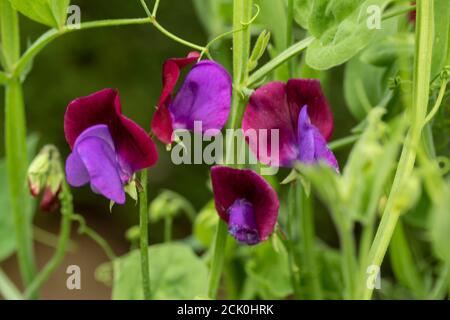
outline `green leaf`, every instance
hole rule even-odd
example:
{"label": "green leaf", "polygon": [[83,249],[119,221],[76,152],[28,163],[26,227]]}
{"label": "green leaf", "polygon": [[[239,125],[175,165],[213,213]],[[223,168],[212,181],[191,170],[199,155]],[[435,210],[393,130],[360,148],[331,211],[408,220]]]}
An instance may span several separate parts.
{"label": "green leaf", "polygon": [[434,0],[435,20],[435,37],[433,47],[433,52],[432,69],[431,74],[432,78],[438,74],[442,70],[445,65],[450,65],[450,1],[446,0]]}
{"label": "green leaf", "polygon": [[55,18],[59,27],[65,26],[67,14],[67,9],[70,3],[70,0],[49,0],[53,15]]}
{"label": "green leaf", "polygon": [[[14,228],[10,202],[8,198],[8,188],[6,166],[4,159],[0,159],[0,261],[2,261],[9,257],[15,250],[16,245]],[[29,158],[32,158],[36,151],[38,139],[36,136],[31,136],[28,140],[28,148]],[[30,204],[28,207],[32,209],[27,213],[30,218],[32,217],[35,211],[35,207],[36,201],[32,198],[30,198]]]}
{"label": "green leaf", "polygon": [[368,22],[371,17],[369,8],[372,6],[378,6],[383,11],[392,0],[368,0],[364,1],[350,0],[336,0],[332,1],[324,0],[315,0],[313,7],[313,12],[310,18],[309,25],[311,34],[313,34],[317,39],[311,44],[306,53],[306,62],[313,68],[320,70],[325,70],[344,63],[350,59],[369,44],[381,30],[368,27]]}
{"label": "green leaf", "polygon": [[266,241],[266,242],[255,247],[251,248],[252,252],[252,258],[246,263],[246,270],[249,276],[254,282],[258,284],[258,291],[262,298],[280,299],[289,296],[293,291],[290,275],[287,251],[281,242],[277,242],[277,250],[274,249],[271,241]]}
{"label": "green leaf", "polygon": [[[193,299],[198,296],[206,296],[207,290],[207,285],[208,269],[202,260],[196,256],[190,247],[178,243],[149,246],[150,270],[150,276],[152,295],[152,299],[177,299],[182,300],[189,299]],[[114,262],[114,277],[112,298],[120,300],[131,299],[143,299],[141,279],[141,267],[139,250],[135,250]]]}
{"label": "green leaf", "polygon": [[438,203],[435,203],[430,212],[430,234],[432,242],[433,248],[438,257],[444,261],[448,264],[450,264],[450,252],[448,244],[450,243],[450,197],[448,196],[450,193],[450,180],[447,180],[444,191],[442,192],[443,196]]}
{"label": "green leaf", "polygon": [[312,9],[314,1],[308,0],[294,0],[294,18],[297,23],[302,27],[306,29],[309,29],[309,21],[312,11]]}
{"label": "green leaf", "polygon": [[194,223],[194,228],[193,232],[196,239],[206,247],[208,248],[212,244],[217,226],[218,220],[219,218],[214,205],[214,201],[212,199],[200,212],[197,216]]}
{"label": "green leaf", "polygon": [[359,120],[363,120],[367,116],[368,112],[380,102],[385,93],[382,87],[382,80],[385,72],[384,68],[374,66],[361,61],[360,56],[356,56],[347,63],[345,67],[344,80],[344,95],[349,110],[354,117]]}
{"label": "green leaf", "polygon": [[67,8],[71,0],[9,0],[12,4],[14,8],[29,18],[37,22],[56,28],[63,26],[65,22]]}
{"label": "green leaf", "polygon": [[259,59],[263,56],[269,43],[270,39],[270,33],[265,30],[263,30],[259,36],[255,44],[248,62],[248,72],[252,71],[257,67]]}
{"label": "green leaf", "polygon": [[389,249],[391,265],[395,275],[399,282],[415,292],[418,299],[423,298],[424,292],[423,283],[414,261],[410,245],[407,239],[402,220],[397,225],[390,244]]}

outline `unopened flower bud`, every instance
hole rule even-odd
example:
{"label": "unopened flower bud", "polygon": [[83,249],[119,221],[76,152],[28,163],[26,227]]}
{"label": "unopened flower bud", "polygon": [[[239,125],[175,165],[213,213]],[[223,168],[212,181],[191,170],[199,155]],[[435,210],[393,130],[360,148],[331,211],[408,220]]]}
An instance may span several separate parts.
{"label": "unopened flower bud", "polygon": [[59,201],[58,196],[64,176],[61,165],[59,151],[53,146],[49,145],[44,147],[34,159],[29,167],[27,177],[31,195],[36,198],[44,189],[44,193],[40,205],[41,210],[48,212],[53,212],[59,208]]}

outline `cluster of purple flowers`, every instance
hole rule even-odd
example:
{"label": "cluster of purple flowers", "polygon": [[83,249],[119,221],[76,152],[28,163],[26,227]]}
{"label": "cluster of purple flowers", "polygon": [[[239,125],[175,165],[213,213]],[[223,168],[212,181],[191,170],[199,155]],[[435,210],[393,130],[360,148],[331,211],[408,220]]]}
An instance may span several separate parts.
{"label": "cluster of purple flowers", "polygon": [[[158,157],[157,149],[150,135],[142,128],[122,114],[120,99],[117,90],[105,89],[88,96],[76,99],[68,105],[64,120],[65,137],[72,151],[66,162],[66,174],[69,184],[77,188],[89,183],[92,190],[119,204],[126,203],[125,186],[133,180],[137,171],[156,165]],[[258,143],[248,145],[259,161],[270,166],[293,167],[298,162],[313,164],[322,161],[339,171],[336,159],[327,144],[333,129],[333,117],[318,80],[304,79],[291,79],[287,83],[273,82],[262,86],[251,95],[242,124],[242,130],[254,129],[279,130],[280,142],[279,161],[273,162],[266,152],[261,152]],[[208,60],[199,61],[200,53],[192,52],[187,57],[168,59],[163,66],[163,89],[151,125],[152,132],[163,144],[173,143],[173,132],[178,129],[194,131],[194,121],[202,121],[202,130],[218,134],[224,126],[230,113],[232,90],[232,81],[227,71],[218,63]],[[276,193],[263,177],[248,169],[241,170],[223,166],[214,166],[211,170],[211,176],[216,208],[220,218],[228,223],[229,233],[241,243],[253,245],[267,239],[274,230],[279,210],[279,201]],[[174,92],[182,69],[193,65],[176,94]]]}

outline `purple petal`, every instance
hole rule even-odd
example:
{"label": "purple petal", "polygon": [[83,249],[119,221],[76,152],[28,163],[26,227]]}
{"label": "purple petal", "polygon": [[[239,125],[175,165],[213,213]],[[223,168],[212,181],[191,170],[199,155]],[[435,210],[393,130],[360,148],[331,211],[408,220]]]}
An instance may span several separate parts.
{"label": "purple petal", "polygon": [[253,206],[251,203],[244,199],[237,199],[231,206],[228,210],[229,218],[229,225],[228,229],[231,235],[237,240],[242,243],[250,245],[254,245],[260,242],[259,234],[257,228]]}
{"label": "purple petal", "polygon": [[[256,155],[259,161],[265,164],[275,166],[291,166],[298,156],[297,131],[297,119],[298,111],[294,110],[292,105],[288,104],[286,89],[286,84],[279,82],[272,82],[257,89],[252,95],[244,115],[242,126],[244,132],[251,130],[256,130],[256,134],[259,135],[260,129],[268,129],[267,146],[259,141],[256,143],[248,140],[250,148]],[[279,129],[279,155],[272,155],[270,146],[272,145],[270,130]]]}
{"label": "purple petal", "polygon": [[80,135],[87,129],[93,126],[102,124],[107,125],[113,139],[115,147],[122,163],[124,168],[127,167],[131,172],[127,173],[130,175],[136,171],[149,167],[155,164],[157,160],[157,151],[154,143],[146,132],[134,122],[122,115],[121,105],[119,95],[117,91],[110,89],[105,89],[86,97],[79,98],[71,102],[67,108],[64,119],[64,128],[66,139],[72,149]]}
{"label": "purple petal", "polygon": [[308,114],[313,125],[318,128],[322,136],[328,141],[331,137],[333,129],[333,116],[330,107],[322,90],[319,80],[313,79],[292,79],[288,81],[286,88],[287,90],[288,101],[291,106],[291,110],[293,110],[292,115],[297,122],[300,109],[307,105],[308,107]]}
{"label": "purple petal", "polygon": [[320,161],[324,161],[338,172],[339,172],[339,167],[336,159],[334,155],[327,145],[326,141],[318,129],[312,124],[308,114],[308,107],[304,106],[299,114],[298,125],[298,137],[300,153],[299,154],[298,160],[309,165],[318,163]]}
{"label": "purple petal", "polygon": [[163,67],[163,88],[158,105],[157,109],[154,114],[151,125],[152,131],[160,141],[166,144],[170,144],[172,141],[172,137],[173,129],[171,116],[168,109],[168,106],[171,100],[172,93],[178,81],[181,71],[181,69],[193,63],[198,60],[200,56],[200,52],[190,52],[186,58],[170,58],[165,61]]}
{"label": "purple petal", "polygon": [[75,143],[72,154],[68,158],[66,164],[66,173],[69,184],[76,187],[81,186],[89,182],[94,191],[119,204],[125,203],[125,194],[121,177],[121,168],[117,158],[112,138],[106,125],[98,125],[87,129],[78,137]]}
{"label": "purple petal", "polygon": [[212,183],[216,208],[218,213],[221,218],[228,223],[230,219],[229,210],[237,200],[244,199],[253,205],[254,217],[260,240],[265,241],[273,231],[278,218],[279,208],[279,201],[276,193],[270,185],[263,178],[253,171],[246,169],[240,170],[222,166],[214,166],[211,170]]}
{"label": "purple petal", "polygon": [[231,97],[232,89],[231,78],[227,72],[222,66],[215,62],[206,60],[198,63],[191,69],[174,100],[169,106],[169,110],[172,117],[172,124],[174,129],[181,129],[194,130],[194,121],[202,121],[202,133],[208,130],[220,131],[227,121],[231,105]]}

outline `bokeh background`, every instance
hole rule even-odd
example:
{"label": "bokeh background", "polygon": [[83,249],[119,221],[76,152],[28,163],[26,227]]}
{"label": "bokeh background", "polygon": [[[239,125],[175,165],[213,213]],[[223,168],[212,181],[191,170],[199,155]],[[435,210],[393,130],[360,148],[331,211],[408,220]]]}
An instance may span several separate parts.
{"label": "bokeh background", "polygon": [[[189,49],[167,38],[150,25],[137,25],[87,30],[66,35],[56,40],[39,54],[25,83],[24,89],[29,133],[38,134],[40,146],[49,143],[56,144],[65,158],[70,152],[63,135],[63,117],[67,104],[76,97],[84,96],[106,87],[117,88],[121,95],[123,112],[149,131],[151,117],[161,90],[161,70],[163,61],[170,57],[185,56]],[[109,299],[111,292],[109,287],[95,279],[95,269],[108,259],[99,247],[88,238],[78,235],[74,223],[70,250],[62,264],[42,289],[42,299]],[[110,243],[117,255],[121,255],[129,250],[130,245],[125,238],[126,230],[137,223],[137,210],[132,200],[125,206],[116,206],[110,214],[108,201],[92,193],[88,187],[73,190],[76,211],[84,216],[89,224]],[[169,189],[177,192],[187,198],[198,211],[211,199],[211,193],[207,185],[208,167],[199,165],[176,166],[171,163],[170,156],[163,145],[159,144],[159,159],[158,165],[150,170],[150,199],[154,198],[162,189]],[[208,37],[196,14],[193,2],[186,0],[162,0],[158,15],[159,22],[172,32],[195,43],[206,44]],[[82,22],[99,19],[143,17],[144,13],[138,1],[100,0],[75,0],[71,3],[81,6]],[[334,134],[335,138],[345,136],[356,123],[347,111],[342,94],[342,69],[338,68],[332,71],[323,86],[334,111],[338,129]],[[51,256],[54,250],[50,244],[54,244],[59,229],[60,215],[38,212],[35,217],[36,233],[36,248],[38,264],[41,268]],[[336,238],[332,225],[325,211],[316,208],[319,232],[321,238],[332,244]],[[70,291],[66,288],[66,267],[72,264],[80,265],[82,275],[82,289]],[[21,16],[22,39],[34,40],[47,29]],[[183,238],[191,234],[191,223],[181,215],[174,223],[174,239]],[[16,283],[20,283],[16,258],[12,256],[0,265]],[[213,52],[213,56],[227,65],[227,58],[231,52],[231,41],[226,42]],[[0,96],[0,157],[4,156],[4,111],[2,89]],[[158,223],[150,226],[150,243],[162,242],[164,225]],[[345,161],[349,148],[338,151],[338,157],[341,162]]]}

